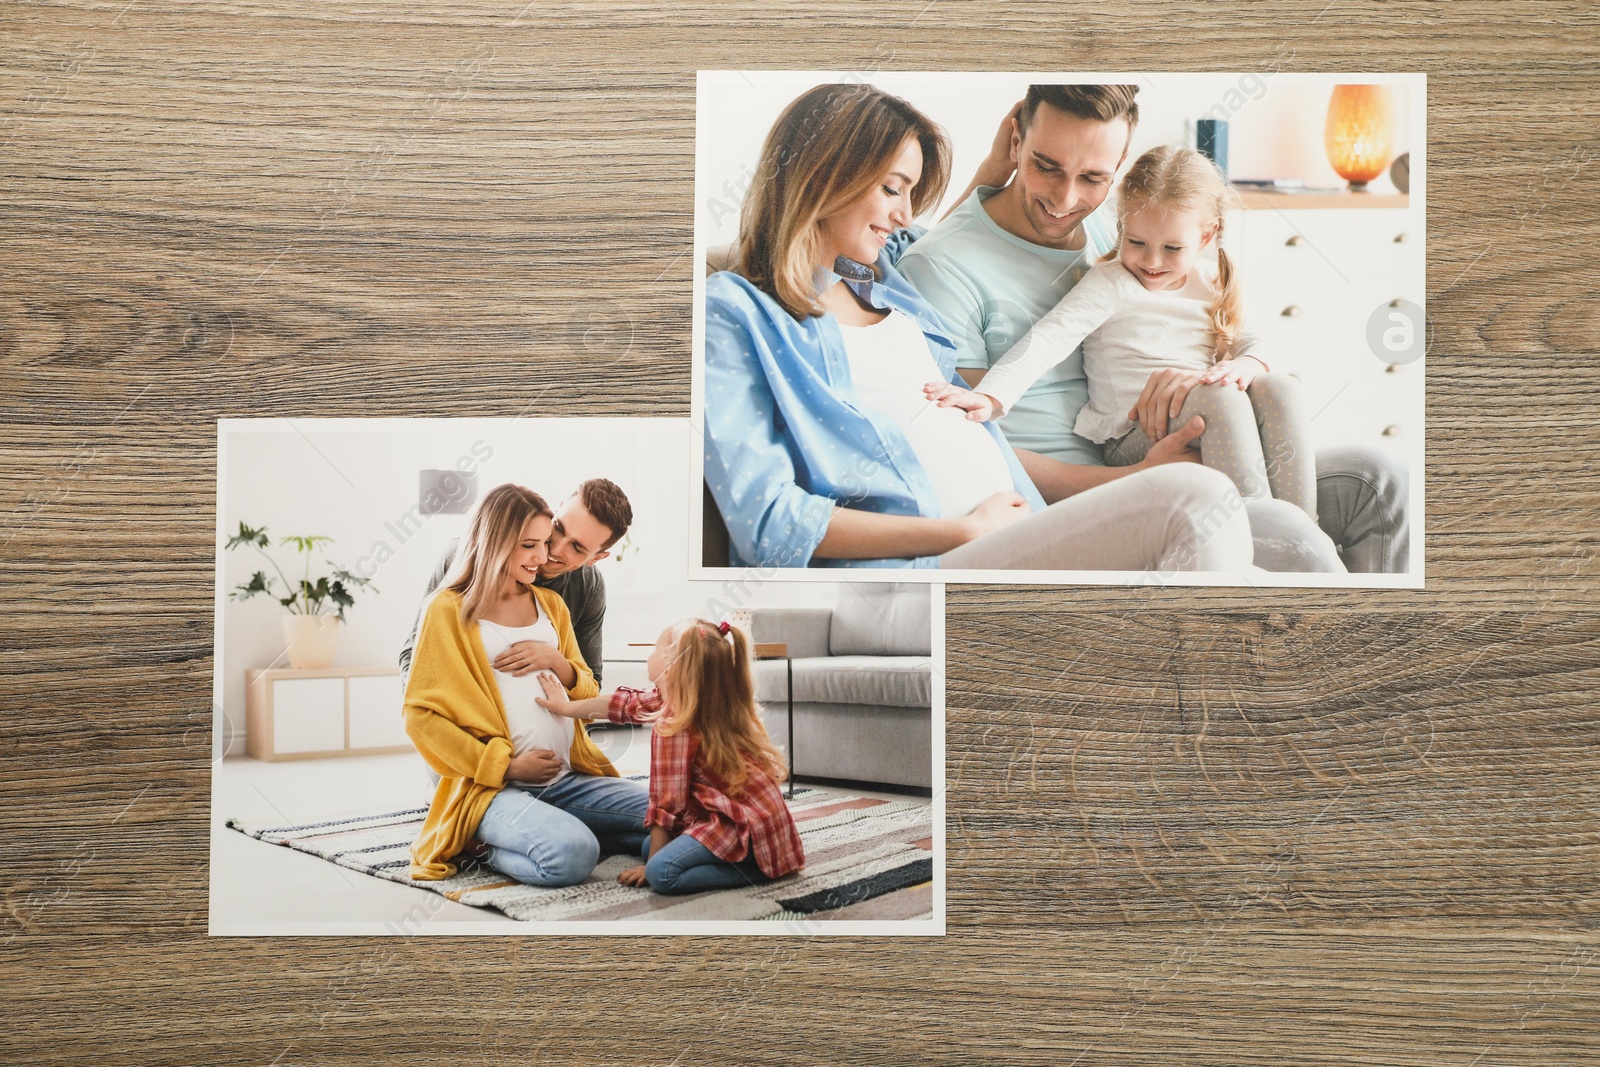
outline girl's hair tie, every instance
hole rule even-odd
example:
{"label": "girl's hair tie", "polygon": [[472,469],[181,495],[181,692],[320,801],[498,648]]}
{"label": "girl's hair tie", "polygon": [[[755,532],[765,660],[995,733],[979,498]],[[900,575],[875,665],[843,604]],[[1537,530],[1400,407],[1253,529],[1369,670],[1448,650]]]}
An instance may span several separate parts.
{"label": "girl's hair tie", "polygon": [[720,636],[727,636],[730,631],[730,624],[725,620],[720,622],[719,623],[717,628]]}

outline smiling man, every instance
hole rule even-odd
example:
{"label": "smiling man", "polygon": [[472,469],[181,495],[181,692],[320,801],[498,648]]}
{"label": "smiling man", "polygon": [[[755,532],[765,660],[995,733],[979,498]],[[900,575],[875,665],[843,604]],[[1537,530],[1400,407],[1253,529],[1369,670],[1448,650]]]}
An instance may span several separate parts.
{"label": "smiling man", "polygon": [[[1004,122],[973,183],[943,221],[903,251],[895,265],[943,319],[957,348],[959,373],[974,384],[1117,242],[1111,210],[1100,211],[1126,158],[1139,115],[1134,85],[1034,85]],[[1302,511],[1246,502],[1256,543],[1256,563],[1270,570],[1328,569],[1334,551],[1351,572],[1405,571],[1409,552],[1406,473],[1378,449],[1346,446],[1317,451],[1319,532]],[[1133,468],[1106,467],[1099,447],[1072,432],[1078,412],[1089,402],[1081,348],[1043,375],[998,423],[1045,500],[1052,502],[1127,475]],[[1150,386],[1152,403],[1181,402],[1200,373],[1170,368],[1155,373]],[[1198,458],[1166,448],[1160,459]]]}
{"label": "smiling man", "polygon": [[[535,585],[555,591],[568,606],[577,643],[597,682],[601,679],[603,667],[603,625],[606,608],[605,582],[594,564],[610,555],[609,549],[626,534],[633,518],[631,506],[622,489],[608,479],[594,478],[583,483],[556,511],[546,562],[539,567]],[[562,655],[553,645],[526,640],[512,645],[493,661],[494,668],[520,676],[552,664]],[[429,597],[446,580],[458,543],[448,544],[432,574],[418,614],[418,625]],[[418,633],[416,623],[399,657],[403,688],[407,679]]]}
{"label": "smiling man", "polygon": [[[1008,121],[966,195],[942,222],[908,249],[896,265],[953,330],[958,348],[958,369],[973,383],[1062,298],[1115,241],[1115,221],[1094,213],[1109,195],[1126,155],[1138,114],[1135,86],[1033,86]],[[1088,401],[1080,350],[1044,375],[999,423],[1013,446],[1075,464],[1101,465],[1099,449],[1070,433],[1076,411]],[[1040,481],[1040,467],[1021,456],[1030,474]]]}

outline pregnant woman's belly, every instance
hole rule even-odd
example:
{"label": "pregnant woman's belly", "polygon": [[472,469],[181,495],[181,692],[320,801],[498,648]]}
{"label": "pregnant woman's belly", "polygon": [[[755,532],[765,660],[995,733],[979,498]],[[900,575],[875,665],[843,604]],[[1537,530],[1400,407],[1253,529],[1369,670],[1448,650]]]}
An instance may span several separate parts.
{"label": "pregnant woman's belly", "polygon": [[[552,714],[534,702],[544,694],[536,671],[518,677],[495,669],[494,676],[504,705],[514,757],[534,749],[548,749],[562,761],[562,769],[556,777],[536,784],[549,785],[571,773],[570,752],[574,735],[574,720]],[[513,644],[523,641],[538,641],[556,646],[558,639],[553,626],[543,617],[531,626],[511,627],[480,619],[479,625],[486,652],[491,662]]]}
{"label": "pregnant woman's belly", "polygon": [[841,327],[853,381],[860,404],[891,419],[899,426],[932,482],[945,518],[966,515],[992,494],[1014,490],[1009,466],[999,444],[981,424],[971,422],[958,410],[929,403],[922,392],[925,383],[944,380],[928,348],[927,338],[912,318],[893,311],[879,323],[866,327]]}
{"label": "pregnant woman's belly", "polygon": [[570,754],[574,732],[574,720],[552,714],[535,703],[535,698],[544,696],[537,672],[517,677],[496,670],[495,675],[506,710],[514,756],[535,749],[547,749],[554,752],[562,762],[562,770],[557,777],[537,784],[549,785],[570,773]]}

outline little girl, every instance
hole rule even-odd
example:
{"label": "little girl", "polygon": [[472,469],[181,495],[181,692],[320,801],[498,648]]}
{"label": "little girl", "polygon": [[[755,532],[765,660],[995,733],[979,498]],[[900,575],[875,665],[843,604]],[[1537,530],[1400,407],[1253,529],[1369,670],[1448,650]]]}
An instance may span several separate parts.
{"label": "little girl", "polygon": [[[1101,446],[1107,464],[1125,467],[1143,459],[1153,443],[1147,428],[1159,439],[1170,429],[1163,417],[1156,426],[1140,427],[1140,401],[1153,371],[1182,366],[1204,372],[1178,412],[1169,412],[1174,430],[1200,414],[1206,427],[1199,443],[1202,463],[1228,474],[1245,497],[1275,497],[1297,504],[1315,519],[1316,483],[1308,423],[1287,377],[1271,375],[1252,338],[1240,330],[1240,297],[1229,258],[1219,242],[1232,188],[1208,158],[1190,150],[1163,146],[1148,151],[1133,164],[1121,184],[1118,205],[1119,244],[990,369],[974,390],[930,382],[924,392],[941,406],[962,408],[976,422],[1002,415],[1048,368],[1066,360],[1081,342],[1090,398],[1077,417],[1074,432]],[[1199,255],[1216,240],[1216,279],[1200,266]]]}
{"label": "little girl", "polygon": [[679,894],[751,884],[798,871],[804,863],[803,847],[778,785],[788,776],[785,759],[769,739],[756,708],[748,638],[731,626],[693,618],[664,629],[647,663],[647,675],[656,688],[650,692],[622,687],[611,696],[572,701],[554,677],[541,673],[547,698],[537,701],[554,714],[587,720],[604,716],[617,723],[653,723],[645,864],[622,871],[619,883]]}

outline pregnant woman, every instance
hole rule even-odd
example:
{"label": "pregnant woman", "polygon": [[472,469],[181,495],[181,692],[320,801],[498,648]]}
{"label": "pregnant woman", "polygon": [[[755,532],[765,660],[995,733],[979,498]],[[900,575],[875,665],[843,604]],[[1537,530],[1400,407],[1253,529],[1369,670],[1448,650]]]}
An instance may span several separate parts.
{"label": "pregnant woman", "polygon": [[535,702],[545,695],[536,672],[518,677],[492,668],[493,658],[516,641],[540,641],[559,649],[562,661],[550,669],[574,700],[597,695],[597,685],[578,648],[566,606],[557,594],[532,584],[546,557],[553,513],[539,494],[509,483],[489,491],[473,514],[452,578],[425,608],[405,697],[405,729],[425,761],[440,776],[424,826],[412,848],[411,878],[434,881],[456,873],[452,859],[480,842],[489,865],[531,886],[565,886],[585,880],[603,849],[637,855],[644,840],[648,792],[644,784],[623,780],[575,721],[551,714]]}
{"label": "pregnant woman", "polygon": [[948,181],[950,150],[944,132],[908,103],[865,84],[827,84],[812,89],[787,106],[769,134],[742,214],[736,267],[707,280],[705,326],[705,477],[727,525],[734,564],[773,566],[900,566],[1046,569],[1245,570],[1253,560],[1249,524],[1226,476],[1178,459],[1199,428],[1176,432],[1125,477],[1046,507],[1000,432],[923,399],[924,382],[954,381],[955,349],[937,315],[891,265],[897,233],[939,200]]}

